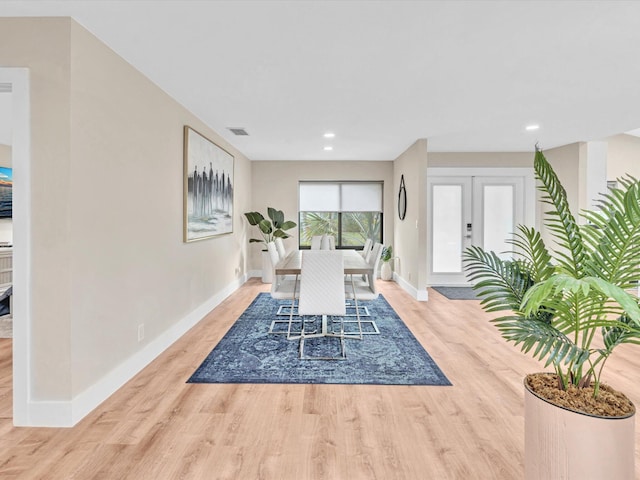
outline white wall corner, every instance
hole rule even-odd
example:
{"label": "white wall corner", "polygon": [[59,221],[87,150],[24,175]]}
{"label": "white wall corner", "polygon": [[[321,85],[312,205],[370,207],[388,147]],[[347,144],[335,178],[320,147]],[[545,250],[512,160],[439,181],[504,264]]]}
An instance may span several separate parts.
{"label": "white wall corner", "polygon": [[428,301],[428,292],[426,288],[419,290],[415,287],[409,283],[395,272],[394,272],[393,276],[393,280],[397,283],[408,293],[415,299],[419,301]]}
{"label": "white wall corner", "polygon": [[30,74],[28,68],[8,68],[0,67],[0,82],[12,84],[12,163],[15,184],[21,186],[13,191],[14,216],[13,221],[13,271],[14,295],[12,308],[14,320],[13,357],[13,417],[14,425],[25,425],[32,422],[32,418],[38,419],[50,408],[58,422],[69,416],[68,402],[56,402],[47,406],[32,401],[29,397],[31,351],[29,342],[31,321],[31,279],[30,275],[31,267],[31,192],[30,188],[31,152],[31,139]]}

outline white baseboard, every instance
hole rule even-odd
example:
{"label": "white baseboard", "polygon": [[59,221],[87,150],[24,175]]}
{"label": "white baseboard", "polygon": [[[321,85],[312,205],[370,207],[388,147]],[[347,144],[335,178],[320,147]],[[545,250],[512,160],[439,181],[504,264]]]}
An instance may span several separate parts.
{"label": "white baseboard", "polygon": [[14,419],[14,426],[27,427],[68,427],[73,426],[72,401],[28,401],[26,422],[19,422]]}
{"label": "white baseboard", "polygon": [[395,281],[407,292],[414,298],[419,301],[428,301],[428,292],[426,289],[420,290],[416,289],[416,288],[401,277],[396,273],[394,271],[393,277],[394,281]]}
{"label": "white baseboard", "polygon": [[133,377],[206,316],[213,309],[248,280],[249,276],[247,273],[230,284],[183,318],[162,334],[108,373],[91,386],[70,401],[50,402],[29,401],[28,406],[27,425],[19,426],[72,427],[114,393]]}

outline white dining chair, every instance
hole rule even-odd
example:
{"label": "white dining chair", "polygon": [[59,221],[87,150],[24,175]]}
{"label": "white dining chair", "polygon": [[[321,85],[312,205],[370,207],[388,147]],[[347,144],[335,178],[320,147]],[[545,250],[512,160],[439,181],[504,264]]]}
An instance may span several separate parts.
{"label": "white dining chair", "polygon": [[276,247],[274,242],[268,242],[267,248],[271,262],[271,267],[273,270],[273,276],[274,280],[272,283],[271,294],[273,298],[284,299],[292,298],[294,290],[298,289],[298,275],[275,275],[275,266],[280,260]]}
{"label": "white dining chair", "polygon": [[[276,249],[278,254],[279,260],[286,259],[287,255],[282,238],[276,237],[273,242],[275,243]],[[278,316],[285,315],[289,315],[289,306],[281,305],[279,309],[277,314]],[[295,275],[280,275],[280,280],[284,281],[288,280],[295,281]]]}
{"label": "white dining chair", "polygon": [[[345,283],[347,299],[354,301],[355,313],[359,329],[362,329],[362,324],[370,324],[370,328],[364,332],[365,335],[376,334],[380,334],[379,328],[374,320],[369,319],[363,320],[361,316],[369,317],[369,311],[367,307],[358,304],[359,301],[372,301],[377,299],[379,295],[376,284],[377,271],[384,246],[380,243],[376,243],[373,248],[368,262],[371,268],[371,273],[360,276],[349,275]],[[363,316],[362,311],[366,312]],[[348,324],[354,321],[349,321]]]}
{"label": "white dining chair", "polygon": [[372,241],[370,238],[367,238],[363,247],[363,251],[362,249],[361,254],[366,260],[368,255],[369,257],[371,252]]}
{"label": "white dining chair", "polygon": [[[271,290],[270,294],[272,298],[280,300],[291,300],[291,304],[289,307],[289,320],[278,319],[277,312],[274,319],[271,323],[268,333],[275,334],[285,334],[289,335],[291,330],[291,326],[294,322],[295,302],[299,295],[299,282],[298,275],[276,275],[275,270],[275,266],[280,260],[275,243],[269,241],[267,248],[271,262],[273,271],[273,281],[271,285]],[[288,324],[287,330],[279,330],[278,325]]]}
{"label": "white dining chair", "polygon": [[371,273],[366,277],[368,277],[366,281],[370,284],[375,283],[375,279],[377,278],[379,265],[382,254],[384,248],[383,244],[376,242],[373,247],[368,262],[372,269]]}
{"label": "white dining chair", "polygon": [[[344,260],[342,252],[338,251],[324,250],[315,251],[311,250],[302,252],[300,283],[300,294],[298,304],[298,312],[303,318],[300,336],[299,357],[303,359],[312,359],[333,360],[346,358],[345,339],[354,337],[345,334],[344,325],[344,318],[346,314],[344,279]],[[337,337],[340,341],[340,354],[336,356],[309,356],[305,354],[305,342],[308,338]],[[306,333],[304,316],[322,316],[322,328],[320,332]],[[329,323],[329,316],[340,317],[338,332],[334,328],[334,319]]]}
{"label": "white dining chair", "polygon": [[365,260],[369,263],[371,259],[375,249],[376,245],[381,245],[381,244],[377,242],[375,243],[371,242],[373,243],[370,249],[366,254],[365,256]]}
{"label": "white dining chair", "polygon": [[[376,242],[370,250],[366,253],[364,257],[366,262],[370,264],[373,268],[374,276],[377,276],[377,265],[373,266],[377,257],[378,258],[378,262],[384,247],[381,243]],[[368,282],[368,276],[363,274],[359,280],[357,281]]]}
{"label": "white dining chair", "polygon": [[311,240],[311,244],[310,246],[311,250],[320,250],[321,248],[322,239],[322,235],[318,235],[316,236],[312,236]]}
{"label": "white dining chair", "polygon": [[[365,242],[365,244],[361,253],[366,262],[369,262],[371,258],[372,252],[372,240],[368,238]],[[361,278],[362,282],[367,280],[366,275],[362,274]]]}
{"label": "white dining chair", "polygon": [[347,282],[346,295],[347,298],[355,300],[356,312],[358,311],[358,301],[369,301],[376,300],[379,295],[375,281],[371,282],[359,282],[354,280],[352,286]]}

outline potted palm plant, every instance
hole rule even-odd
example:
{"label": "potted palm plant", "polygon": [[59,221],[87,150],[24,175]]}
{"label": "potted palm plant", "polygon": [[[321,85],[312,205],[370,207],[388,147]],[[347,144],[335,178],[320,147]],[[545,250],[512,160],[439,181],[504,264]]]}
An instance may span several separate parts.
{"label": "potted palm plant", "polygon": [[268,207],[267,212],[268,218],[265,218],[261,213],[256,211],[243,213],[251,226],[257,226],[262,238],[249,238],[250,243],[263,243],[262,256],[262,282],[267,283],[272,283],[272,271],[270,259],[266,247],[267,244],[277,238],[285,239],[291,237],[285,232],[298,225],[294,222],[285,220],[283,211]]}
{"label": "potted palm plant", "polygon": [[640,344],[640,310],[637,297],[631,293],[640,279],[640,183],[631,177],[619,179],[620,186],[603,195],[596,210],[581,213],[587,223],[579,225],[570,211],[566,193],[553,169],[540,150],[536,148],[534,167],[544,203],[551,208],[545,214],[545,224],[556,244],[554,249],[548,249],[538,231],[526,226],[519,226],[511,242],[514,247],[512,260],[503,260],[496,253],[474,246],[465,251],[465,269],[486,311],[507,313],[492,320],[506,340],[520,346],[523,351],[544,362],[554,372],[530,375],[525,378],[525,471],[527,479],[550,478],[634,478],[634,405],[622,394],[601,383],[603,367],[616,346],[626,343]]}

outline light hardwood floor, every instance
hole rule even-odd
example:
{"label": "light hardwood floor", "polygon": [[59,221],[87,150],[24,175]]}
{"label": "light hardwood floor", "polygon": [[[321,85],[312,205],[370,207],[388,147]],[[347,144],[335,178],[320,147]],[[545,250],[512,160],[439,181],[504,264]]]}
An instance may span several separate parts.
{"label": "light hardwood floor", "polygon": [[[260,385],[185,384],[189,377],[259,291],[268,290],[256,279],[252,279],[110,398],[72,429],[14,428],[11,421],[11,340],[0,340],[0,479],[276,479],[280,480],[359,479],[519,479],[523,477],[523,376],[542,367],[502,340],[476,301],[451,301],[430,290],[430,302],[417,302],[393,283],[380,281],[380,290],[451,381],[454,386]],[[640,403],[640,349],[621,348],[608,365],[607,381]]]}

